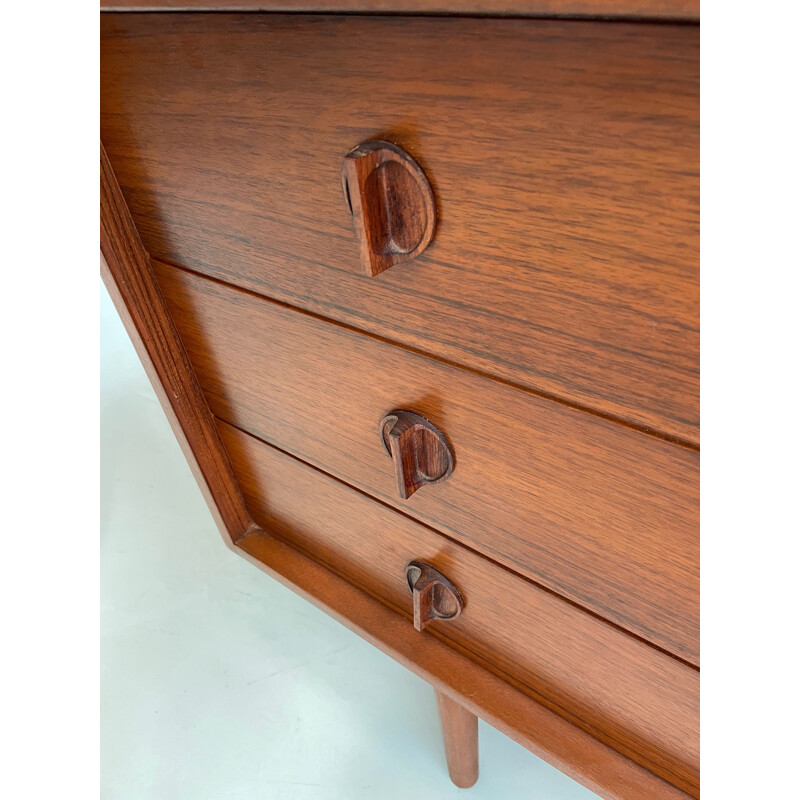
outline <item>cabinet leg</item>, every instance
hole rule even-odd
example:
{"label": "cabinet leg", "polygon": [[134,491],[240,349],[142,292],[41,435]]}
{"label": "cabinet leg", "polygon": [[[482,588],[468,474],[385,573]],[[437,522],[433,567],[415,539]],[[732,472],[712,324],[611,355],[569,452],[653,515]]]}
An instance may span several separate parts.
{"label": "cabinet leg", "polygon": [[474,785],[478,777],[478,718],[454,700],[439,691],[435,690],[437,704],[440,718],[449,773],[454,784],[461,788],[468,788]]}

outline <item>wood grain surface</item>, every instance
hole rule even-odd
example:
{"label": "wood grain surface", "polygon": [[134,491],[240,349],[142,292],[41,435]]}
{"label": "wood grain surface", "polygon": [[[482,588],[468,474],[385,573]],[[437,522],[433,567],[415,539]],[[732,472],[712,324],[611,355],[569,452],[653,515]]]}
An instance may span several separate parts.
{"label": "wood grain surface", "polygon": [[474,785],[479,776],[478,739],[478,718],[445,693],[436,691],[435,695],[440,719],[449,773],[454,784],[461,788],[468,788]]}
{"label": "wood grain surface", "polygon": [[610,626],[398,513],[239,431],[220,422],[223,439],[256,521],[404,613],[412,624],[412,599],[405,576],[405,565],[412,559],[428,563],[454,583],[464,598],[463,612],[454,620],[432,622],[426,630],[460,646],[525,686],[536,698],[568,719],[686,790],[697,791],[699,672]]}
{"label": "wood grain surface", "polygon": [[629,17],[699,20],[699,0],[99,0],[103,10],[136,11],[189,11],[194,10],[324,12],[500,15]]}
{"label": "wood grain surface", "polygon": [[[102,14],[101,133],[145,244],[153,256],[232,282],[260,293],[666,437],[698,445],[698,286],[699,30],[696,26],[539,20],[196,14]],[[423,168],[436,194],[438,218],[434,240],[421,256],[373,278],[364,277],[340,178],[343,156],[369,137],[387,139],[407,151]]]}
{"label": "wood grain surface", "polygon": [[607,800],[686,800],[690,795],[646,769],[565,719],[451,645],[432,636],[415,631],[408,618],[347,581],[272,534],[259,528],[240,539],[237,550],[254,564],[338,620],[439,690],[444,690],[485,721]]}
{"label": "wood grain surface", "polygon": [[418,164],[405,152],[391,143],[378,140],[369,140],[352,149],[345,157],[342,170],[342,183],[347,204],[353,218],[354,230],[360,241],[361,259],[367,276],[373,277],[398,263],[413,260],[429,245],[435,231],[436,204],[430,184]]}
{"label": "wood grain surface", "polygon": [[101,147],[101,271],[113,299],[227,545],[241,555],[319,607],[471,711],[608,800],[686,800],[687,795],[556,714],[485,668],[432,636],[420,640],[406,618],[253,523],[208,409],[147,262],[146,256]]}
{"label": "wood grain surface", "polygon": [[[698,658],[698,453],[424,357],[183,270],[155,263],[157,278],[215,415],[341,478],[694,664]],[[405,501],[399,499],[394,465],[380,436],[379,423],[393,407],[419,412],[445,434],[453,450],[456,465],[450,478],[422,488]]]}
{"label": "wood grain surface", "polygon": [[396,408],[380,422],[380,430],[384,445],[392,458],[397,478],[398,497],[405,500],[423,486],[444,480],[452,473],[454,462],[452,450],[444,434],[425,418],[412,412]]}
{"label": "wood grain surface", "polygon": [[253,523],[202,391],[154,277],[151,267],[105,152],[101,143],[100,162],[100,221],[101,273],[110,295],[130,336],[225,541],[229,547],[252,527]]}
{"label": "wood grain surface", "polygon": [[412,615],[415,629],[421,632],[434,622],[447,622],[456,619],[463,610],[463,597],[460,591],[447,577],[430,565],[422,561],[412,560],[405,565],[404,571],[407,584],[411,593]]}

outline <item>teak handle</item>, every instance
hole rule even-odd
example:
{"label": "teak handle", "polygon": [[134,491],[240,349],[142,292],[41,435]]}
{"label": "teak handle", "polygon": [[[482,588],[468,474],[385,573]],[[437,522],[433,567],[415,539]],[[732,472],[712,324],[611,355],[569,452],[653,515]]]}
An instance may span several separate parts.
{"label": "teak handle", "polygon": [[460,616],[464,603],[461,593],[447,578],[434,568],[420,561],[412,561],[405,567],[405,576],[412,593],[415,630],[422,631],[434,620],[451,620]]}
{"label": "teak handle", "polygon": [[430,422],[416,413],[403,410],[393,410],[381,420],[381,434],[385,448],[394,461],[397,480],[398,493],[402,499],[408,499],[411,495],[425,484],[439,481],[449,476],[454,469],[454,458],[452,450],[443,433]]}
{"label": "teak handle", "polygon": [[360,244],[361,259],[367,276],[375,276],[397,263],[413,259],[427,247],[433,236],[436,218],[435,202],[431,186],[419,165],[402,149],[386,141],[370,140],[359,145],[346,154],[342,170],[343,188]]}

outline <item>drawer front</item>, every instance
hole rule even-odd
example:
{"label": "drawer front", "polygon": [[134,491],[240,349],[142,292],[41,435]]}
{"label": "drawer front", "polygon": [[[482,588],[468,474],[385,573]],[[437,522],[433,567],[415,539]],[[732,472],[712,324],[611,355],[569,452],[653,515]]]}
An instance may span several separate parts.
{"label": "drawer front", "polygon": [[549,707],[638,762],[690,792],[697,790],[699,672],[610,626],[421,525],[222,422],[221,434],[256,521],[410,617],[412,604],[403,569],[413,559],[432,565],[456,585],[465,600],[462,614],[454,621],[432,623],[420,636],[437,635],[507,677]]}
{"label": "drawer front", "polygon": [[[192,14],[166,15],[102,15],[102,137],[146,246],[154,257],[185,266],[519,385],[696,444],[698,435],[699,30],[695,26],[527,20]],[[377,137],[393,141],[418,160],[433,186],[439,216],[433,242],[419,257],[369,279],[363,274],[356,237],[341,191],[343,156],[361,141]]]}
{"label": "drawer front", "polygon": [[[698,657],[698,453],[422,356],[176,268],[154,263],[158,280],[215,416],[327,471],[657,645],[695,664]],[[423,487],[407,500],[400,500],[392,461],[378,431],[382,417],[396,407],[418,412],[444,432],[455,454],[455,469],[445,481]]]}

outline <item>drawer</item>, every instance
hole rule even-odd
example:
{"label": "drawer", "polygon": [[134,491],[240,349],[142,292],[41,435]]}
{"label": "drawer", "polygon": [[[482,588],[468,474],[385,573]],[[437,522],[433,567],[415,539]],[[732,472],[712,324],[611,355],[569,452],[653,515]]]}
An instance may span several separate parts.
{"label": "drawer", "polygon": [[[531,20],[197,14],[120,14],[102,16],[102,137],[145,245],[152,255],[540,393],[694,445],[698,444],[699,31],[697,26]],[[439,215],[434,240],[418,258],[370,278],[362,273],[357,243],[341,189],[344,153],[366,139],[380,137],[398,144],[419,162],[432,183]]]}
{"label": "drawer", "polygon": [[[215,416],[320,468],[621,627],[693,664],[698,664],[698,456],[697,452],[409,351],[184,270],[154,262],[157,279]],[[415,411],[433,422],[447,436],[455,456],[455,469],[448,479],[422,488],[405,501],[399,498],[394,470],[379,433],[379,422],[390,410],[399,408]]]}
{"label": "drawer", "polygon": [[220,432],[256,522],[409,617],[413,605],[403,569],[412,559],[428,563],[452,581],[464,596],[464,610],[456,620],[433,622],[420,636],[435,635],[488,666],[544,704],[608,744],[694,795],[697,790],[699,672],[627,635],[446,538],[312,468],[221,422]]}

